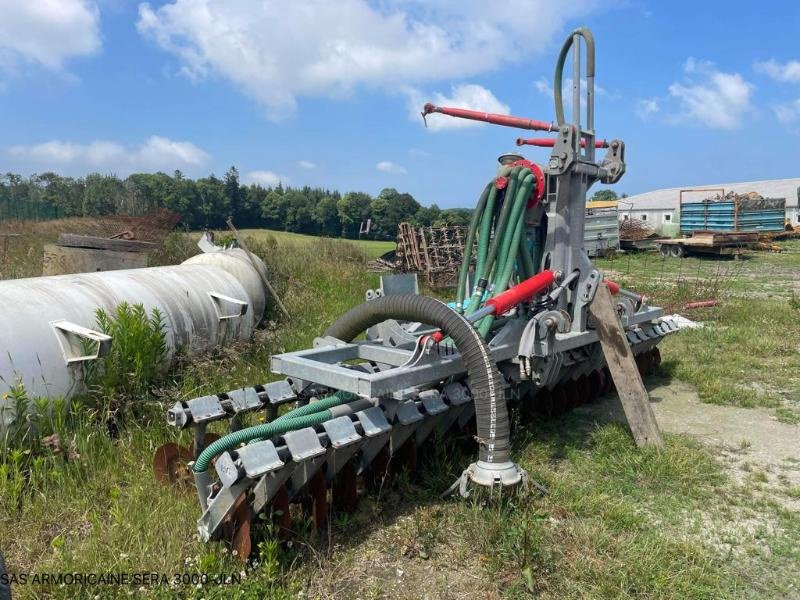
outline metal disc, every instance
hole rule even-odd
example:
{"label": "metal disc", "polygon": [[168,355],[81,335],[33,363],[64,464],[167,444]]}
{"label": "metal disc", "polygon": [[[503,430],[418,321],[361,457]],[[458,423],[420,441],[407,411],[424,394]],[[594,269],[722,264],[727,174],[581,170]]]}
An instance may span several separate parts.
{"label": "metal disc", "polygon": [[283,484],[278,490],[272,500],[271,505],[273,522],[277,529],[278,537],[283,540],[289,539],[291,532],[291,517],[290,512],[289,497],[287,489]]}
{"label": "metal disc", "polygon": [[604,383],[603,384],[602,375],[600,371],[594,370],[587,376],[588,390],[588,402],[596,402],[602,391]]}
{"label": "metal disc", "polygon": [[569,411],[579,405],[579,394],[577,385],[574,380],[567,380],[563,385],[564,392],[566,396],[566,407]]}
{"label": "metal disc", "polygon": [[653,347],[651,351],[654,366],[656,368],[660,367],[662,359],[660,351],[658,347]]}
{"label": "metal disc", "polygon": [[333,482],[331,489],[333,502],[335,507],[348,513],[352,513],[355,509],[358,503],[358,496],[356,470],[352,461],[348,461],[337,474]]}
{"label": "metal disc", "polygon": [[324,476],[321,471],[317,471],[311,478],[306,487],[309,496],[310,510],[314,530],[318,531],[325,527],[328,517],[328,512],[327,489]]}
{"label": "metal disc", "polygon": [[578,396],[579,404],[584,404],[590,402],[590,386],[588,378],[586,375],[582,375],[576,382],[578,391]]}
{"label": "metal disc", "polygon": [[237,502],[237,505],[233,512],[232,519],[233,532],[230,541],[232,549],[236,551],[239,560],[246,562],[250,555],[252,550],[251,527],[252,511],[246,499],[246,494],[242,494]]}
{"label": "metal disc", "polygon": [[546,388],[541,388],[537,393],[533,400],[536,412],[544,418],[549,418],[553,413],[553,399],[551,391]]}
{"label": "metal disc", "polygon": [[551,390],[552,404],[552,415],[556,416],[564,413],[567,409],[567,399],[563,385],[559,385]]}
{"label": "metal disc", "polygon": [[187,463],[193,459],[193,454],[189,449],[172,442],[163,445],[156,450],[153,460],[153,468],[156,478],[165,484],[176,485],[191,482],[191,476],[188,470]]}

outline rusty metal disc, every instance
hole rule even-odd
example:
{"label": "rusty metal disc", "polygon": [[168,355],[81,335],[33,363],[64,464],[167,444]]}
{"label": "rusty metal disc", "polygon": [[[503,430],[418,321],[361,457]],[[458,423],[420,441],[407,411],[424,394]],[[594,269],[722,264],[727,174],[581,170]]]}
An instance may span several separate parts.
{"label": "rusty metal disc", "polygon": [[237,551],[237,557],[243,562],[247,562],[248,559],[252,551],[252,546],[251,525],[249,520],[245,520],[235,530],[231,544],[232,550]]}
{"label": "rusty metal disc", "polygon": [[658,347],[653,347],[651,351],[652,359],[653,364],[656,369],[661,366],[662,359],[660,351]]}
{"label": "rusty metal disc", "polygon": [[252,548],[251,529],[252,511],[246,499],[246,495],[243,493],[239,500],[232,516],[233,533],[230,540],[232,549],[236,551],[238,557],[241,561],[246,562],[251,554]]}
{"label": "rusty metal disc", "polygon": [[536,412],[541,416],[548,419],[553,413],[553,398],[550,390],[546,388],[542,388],[537,391],[535,398],[533,400]]}
{"label": "rusty metal disc", "polygon": [[417,468],[417,450],[415,437],[411,436],[392,456],[391,461],[393,470],[398,473],[404,470],[412,474],[416,472]]}
{"label": "rusty metal disc", "polygon": [[334,507],[348,513],[352,513],[355,509],[358,503],[358,495],[356,469],[352,461],[348,461],[339,471],[334,479],[331,489]]}
{"label": "rusty metal disc", "polygon": [[271,502],[272,520],[277,530],[277,534],[280,539],[285,540],[289,539],[291,532],[291,520],[289,495],[285,485],[279,488]]}
{"label": "rusty metal disc", "polygon": [[565,394],[566,400],[566,407],[568,411],[578,406],[579,402],[579,394],[576,382],[570,379],[562,385]]}
{"label": "rusty metal disc", "polygon": [[382,486],[391,482],[392,476],[392,471],[388,448],[385,445],[377,454],[369,466],[365,480],[367,485],[370,490],[379,490]]}
{"label": "rusty metal disc", "polygon": [[191,477],[187,463],[193,460],[193,453],[187,448],[172,442],[163,445],[156,450],[153,460],[153,468],[156,478],[163,483],[171,485],[178,485],[187,483],[191,481]]}
{"label": "rusty metal disc", "polygon": [[582,375],[576,382],[577,387],[578,391],[578,398],[579,404],[584,404],[590,402],[590,386],[588,378],[586,375]]}
{"label": "rusty metal disc", "polygon": [[588,402],[595,402],[600,396],[604,386],[602,371],[595,370],[590,373],[587,378],[588,384]]}
{"label": "rusty metal disc", "polygon": [[328,515],[327,487],[325,482],[325,478],[321,471],[317,471],[311,478],[306,486],[309,498],[307,506],[310,510],[314,530],[318,531],[324,528],[327,523]]}
{"label": "rusty metal disc", "polygon": [[552,415],[555,416],[562,414],[568,410],[567,397],[563,385],[558,385],[551,390],[552,404]]}

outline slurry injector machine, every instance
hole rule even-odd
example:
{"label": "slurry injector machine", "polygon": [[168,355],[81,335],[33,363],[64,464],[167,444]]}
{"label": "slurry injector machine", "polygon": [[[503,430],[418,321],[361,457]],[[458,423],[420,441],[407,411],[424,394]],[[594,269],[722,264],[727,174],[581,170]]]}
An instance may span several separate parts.
{"label": "slurry injector machine", "polygon": [[[586,194],[592,183],[615,184],[625,172],[623,141],[596,141],[594,126],[594,40],[589,30],[579,29],[570,34],[559,54],[555,74],[555,123],[425,104],[423,118],[436,113],[512,127],[553,132],[555,137],[517,141],[519,145],[553,147],[548,162],[542,166],[514,154],[500,156],[501,165],[482,190],[470,224],[455,302],[451,304],[417,294],[415,281],[398,276],[383,279],[380,289],[367,291],[367,301],[343,314],[315,341],[313,348],[272,356],[271,369],[287,379],[177,403],[167,416],[175,427],[196,429],[194,450],[170,444],[156,453],[155,468],[163,479],[175,479],[180,459],[188,460],[203,513],[197,524],[202,540],[227,539],[245,556],[250,550],[250,523],[254,516],[271,510],[279,528],[289,526],[289,502],[303,504],[317,527],[326,521],[330,504],[349,510],[356,502],[358,477],[368,482],[416,464],[417,450],[436,429],[443,432],[473,428],[479,458],[465,469],[457,486],[464,497],[479,487],[495,491],[524,484],[527,473],[511,460],[509,405],[519,405],[520,412],[559,413],[608,391],[613,385],[589,307],[602,284],[612,293],[619,321],[641,371],[660,361],[656,344],[677,326],[660,308],[648,306],[645,298],[603,278],[583,249]],[[565,120],[562,96],[562,71],[572,48],[572,123]],[[205,433],[208,423],[230,418],[231,432],[220,438]],[[262,412],[266,423],[241,429],[242,413]],[[585,97],[581,96],[581,39],[586,50]],[[297,406],[278,417],[278,407],[290,402]],[[595,161],[596,148],[608,148],[603,160]],[[586,105],[586,127],[580,125],[582,103]]]}

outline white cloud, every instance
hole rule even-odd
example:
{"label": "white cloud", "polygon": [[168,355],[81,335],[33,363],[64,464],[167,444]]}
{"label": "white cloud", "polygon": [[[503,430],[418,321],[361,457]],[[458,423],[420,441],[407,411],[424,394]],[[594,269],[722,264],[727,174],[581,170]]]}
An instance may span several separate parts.
{"label": "white cloud", "polygon": [[91,54],[97,51],[101,45],[99,22],[99,11],[95,2],[84,0],[0,0],[0,68],[13,69],[21,62],[37,63],[51,70],[60,70],[67,59]]}
{"label": "white cloud", "polygon": [[427,2],[420,0],[386,0],[380,3],[361,0],[286,2],[278,0],[174,0],[157,8],[147,3],[139,4],[138,30],[179,61],[183,73],[196,80],[215,75],[228,79],[265,107],[269,117],[276,120],[294,112],[298,96],[341,97],[364,85],[394,89],[434,81],[459,79],[495,70],[510,62],[520,63],[528,56],[546,49],[568,20],[588,13],[601,3],[597,0],[577,0],[566,4],[544,0],[517,0],[504,10],[487,10],[485,2],[474,0]]}
{"label": "white cloud", "polygon": [[661,108],[658,98],[649,98],[645,99],[642,99],[637,102],[636,109],[636,113],[641,119],[646,120],[660,112]]}
{"label": "white cloud", "polygon": [[318,166],[313,162],[308,160],[301,160],[297,163],[299,167],[309,170],[314,169]]}
{"label": "white cloud", "polygon": [[415,158],[426,158],[431,156],[430,152],[422,149],[416,148],[411,148],[408,152],[409,155]]}
{"label": "white cloud", "polygon": [[[412,120],[422,122],[420,115],[423,105],[427,100],[438,106],[450,106],[500,114],[510,114],[510,107],[502,102],[488,89],[476,84],[462,84],[452,86],[450,96],[437,92],[429,96],[424,96],[419,90],[411,89],[406,90],[409,100],[409,115]],[[435,113],[427,116],[427,128],[434,132],[449,129],[459,129],[483,125],[483,122],[461,119]]]}
{"label": "white cloud", "polygon": [[265,170],[257,170],[246,173],[244,177],[244,183],[257,184],[267,187],[273,187],[283,182],[287,182],[288,178],[279,175],[273,171]]}
{"label": "white cloud", "polygon": [[779,63],[773,59],[761,62],[756,62],[754,68],[757,72],[765,74],[777,81],[787,83],[800,83],[800,61],[796,60],[791,60],[783,64]]}
{"label": "white cloud", "polygon": [[394,174],[406,174],[407,170],[403,167],[391,161],[381,161],[376,164],[376,169],[382,172]]}
{"label": "white cloud", "polygon": [[727,73],[717,70],[711,62],[689,58],[683,67],[688,79],[683,83],[674,83],[669,86],[669,95],[679,103],[679,111],[675,118],[678,120],[693,121],[710,128],[731,130],[739,127],[745,115],[752,110],[750,102],[753,86],[737,73]]}
{"label": "white cloud", "polygon": [[800,121],[800,98],[796,99],[796,100],[786,103],[775,105],[772,107],[776,117],[782,124],[792,124]]}
{"label": "white cloud", "polygon": [[167,171],[201,166],[209,162],[209,155],[191,142],[174,141],[164,137],[153,135],[143,144],[137,147],[127,147],[115,141],[98,140],[85,144],[55,140],[32,145],[16,145],[7,149],[7,154],[32,170],[53,170],[66,169],[70,171],[102,170],[124,175],[138,171]]}

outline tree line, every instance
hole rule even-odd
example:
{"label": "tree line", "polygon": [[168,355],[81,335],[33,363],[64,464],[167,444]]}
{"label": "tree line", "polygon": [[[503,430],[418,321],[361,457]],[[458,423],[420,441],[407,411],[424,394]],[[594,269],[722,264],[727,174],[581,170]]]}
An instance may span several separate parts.
{"label": "tree line", "polygon": [[[374,197],[361,191],[342,192],[319,187],[263,186],[258,184],[242,185],[237,168],[231,167],[221,179],[213,175],[193,180],[177,170],[171,175],[164,173],[136,173],[124,178],[96,173],[77,178],[63,176],[50,172],[25,177],[8,172],[0,178],[0,218],[53,218],[83,216],[99,217],[114,214],[140,215],[157,208],[166,208],[182,214],[182,226],[192,229],[222,229],[229,215],[240,228],[265,228],[333,237],[392,239],[396,236],[398,223],[408,221],[418,226],[467,225],[472,210],[459,208],[442,210],[434,204],[428,207],[421,206],[412,195],[387,187]],[[369,233],[360,232],[369,219],[371,226]]]}

